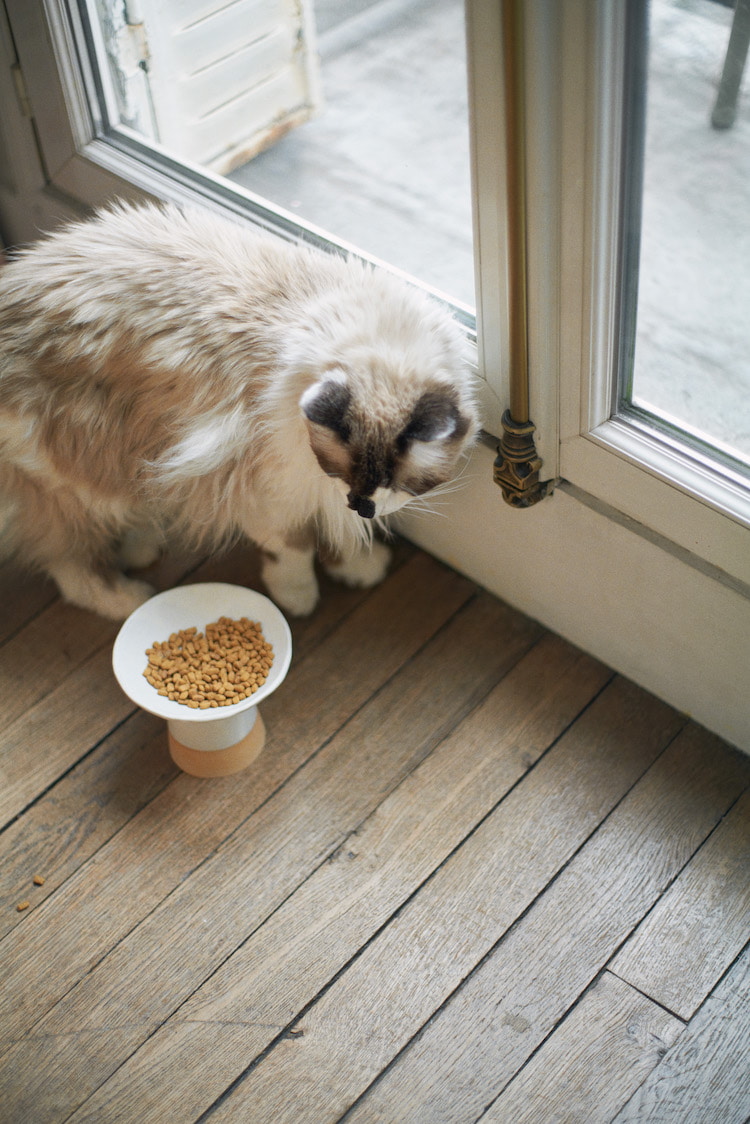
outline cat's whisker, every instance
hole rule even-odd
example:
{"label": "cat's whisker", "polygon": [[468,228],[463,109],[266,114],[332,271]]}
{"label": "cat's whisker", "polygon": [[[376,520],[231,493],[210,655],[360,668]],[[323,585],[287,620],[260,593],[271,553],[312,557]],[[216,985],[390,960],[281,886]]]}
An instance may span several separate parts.
{"label": "cat's whisker", "polygon": [[477,477],[474,475],[454,479],[438,486],[422,497],[421,498],[428,503],[448,497],[463,490]]}
{"label": "cat's whisker", "polygon": [[444,496],[450,495],[457,492],[463,491],[472,481],[473,477],[466,477],[451,481],[439,486],[433,490],[433,495]]}
{"label": "cat's whisker", "polygon": [[447,517],[447,512],[438,510],[440,505],[434,506],[427,499],[411,501],[405,506],[403,510],[411,514],[422,514],[420,515]]}
{"label": "cat's whisker", "polygon": [[[453,495],[463,490],[476,478],[476,474],[465,474],[438,486],[429,492],[409,501],[406,506],[409,512],[440,516],[447,519]],[[441,511],[441,507],[447,510]]]}

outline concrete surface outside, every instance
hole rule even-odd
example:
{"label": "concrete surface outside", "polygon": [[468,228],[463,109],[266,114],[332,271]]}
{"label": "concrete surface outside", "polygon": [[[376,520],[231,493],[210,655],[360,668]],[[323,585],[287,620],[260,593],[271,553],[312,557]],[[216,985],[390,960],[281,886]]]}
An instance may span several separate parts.
{"label": "concrete surface outside", "polygon": [[463,0],[319,0],[315,5],[325,107],[321,115],[285,136],[274,146],[231,174],[229,178],[355,246],[409,273],[466,304],[474,306],[471,198]]}

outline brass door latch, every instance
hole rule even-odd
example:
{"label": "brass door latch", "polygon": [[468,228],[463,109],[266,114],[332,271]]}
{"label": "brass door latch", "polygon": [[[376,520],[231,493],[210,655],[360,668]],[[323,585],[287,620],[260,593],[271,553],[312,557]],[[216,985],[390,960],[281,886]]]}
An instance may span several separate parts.
{"label": "brass door latch", "polygon": [[503,432],[493,470],[493,478],[501,488],[505,501],[513,507],[524,508],[537,503],[547,495],[553,481],[540,481],[539,475],[543,463],[536,450],[533,437],[535,426],[530,422],[514,422],[508,409],[502,416]]}

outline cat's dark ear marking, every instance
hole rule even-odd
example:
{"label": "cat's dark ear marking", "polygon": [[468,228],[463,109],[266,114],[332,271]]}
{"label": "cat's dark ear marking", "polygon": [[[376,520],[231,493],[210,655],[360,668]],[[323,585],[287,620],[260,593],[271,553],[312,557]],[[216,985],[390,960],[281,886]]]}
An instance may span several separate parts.
{"label": "cat's dark ear marking", "polygon": [[456,401],[450,393],[437,390],[425,392],[415,404],[410,420],[402,434],[403,443],[411,441],[430,442],[436,440],[459,439],[465,436],[469,427],[469,422],[460,412]]}
{"label": "cat's dark ear marking", "polygon": [[303,395],[300,402],[301,409],[309,421],[331,430],[345,442],[350,438],[350,428],[346,417],[351,398],[350,390],[345,384],[337,379],[323,379],[307,390]]}

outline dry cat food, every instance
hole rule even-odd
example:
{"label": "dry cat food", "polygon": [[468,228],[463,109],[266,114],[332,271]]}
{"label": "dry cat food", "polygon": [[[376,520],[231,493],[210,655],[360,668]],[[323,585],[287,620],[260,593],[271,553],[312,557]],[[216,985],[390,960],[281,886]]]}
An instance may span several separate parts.
{"label": "dry cat food", "polygon": [[222,616],[218,621],[207,625],[203,634],[193,627],[174,632],[166,641],[156,642],[147,650],[148,664],[143,673],[148,682],[163,696],[192,708],[205,709],[237,703],[255,693],[266,680],[273,661],[273,648],[264,638],[260,624],[243,617],[237,620]]}
{"label": "dry cat food", "polygon": [[[23,900],[16,905],[16,910],[19,912],[23,912],[29,908],[31,904],[29,900]],[[33,876],[33,884],[36,886],[43,886],[46,880],[45,877],[37,874]]]}

